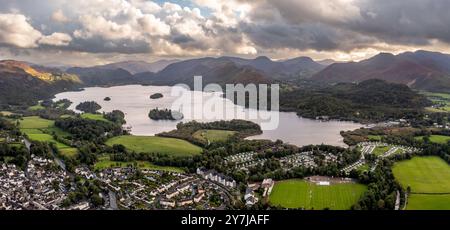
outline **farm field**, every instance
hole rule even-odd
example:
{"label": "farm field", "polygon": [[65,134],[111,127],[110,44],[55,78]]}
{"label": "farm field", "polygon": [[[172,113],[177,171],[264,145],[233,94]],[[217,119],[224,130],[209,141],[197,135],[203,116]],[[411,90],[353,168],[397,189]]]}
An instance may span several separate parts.
{"label": "farm field", "polygon": [[393,168],[393,172],[395,177],[404,188],[411,187],[411,193],[408,202],[407,209],[412,210],[443,209],[450,209],[450,166],[445,161],[438,157],[431,156],[429,157],[414,157],[413,159],[396,163]]}
{"label": "farm field", "polygon": [[47,128],[54,127],[54,121],[41,118],[37,116],[33,116],[31,117],[24,117],[23,120],[20,120],[20,129],[43,129]]}
{"label": "farm field", "polygon": [[155,165],[149,162],[142,161],[130,162],[123,162],[111,161],[108,156],[105,156],[98,159],[100,160],[94,165],[94,169],[96,170],[100,170],[110,168],[116,168],[133,166],[142,169],[154,170],[172,172],[177,172],[181,173],[185,171],[181,169],[176,167],[168,167]]}
{"label": "farm field", "polygon": [[272,205],[279,205],[286,208],[299,208],[321,210],[328,208],[335,210],[349,210],[353,204],[355,204],[362,195],[366,189],[365,185],[352,183],[340,184],[333,184],[329,186],[322,186],[303,180],[284,180],[276,183],[270,196],[269,200]]}
{"label": "farm field", "polygon": [[379,135],[368,135],[369,142],[370,141],[381,141],[383,136]]}
{"label": "farm field", "polygon": [[19,125],[21,132],[27,134],[28,138],[33,141],[47,142],[54,143],[60,152],[64,155],[68,157],[72,157],[76,155],[78,150],[67,145],[63,143],[56,141],[50,133],[54,133],[59,136],[64,137],[70,136],[70,134],[54,126],[54,121],[45,119],[35,116],[31,117],[24,117],[23,120],[20,120],[20,125]]}
{"label": "farm field", "polygon": [[85,113],[81,114],[81,116],[84,120],[85,119],[95,120],[109,122],[108,120],[104,118],[102,114],[96,114],[89,113]]}
{"label": "farm field", "polygon": [[183,157],[184,156],[192,156],[198,154],[202,152],[201,148],[186,141],[178,139],[172,138],[168,138],[152,136],[120,136],[109,139],[106,143],[107,145],[112,146],[116,144],[124,145],[128,149],[140,153],[160,153],[177,156]]}
{"label": "farm field", "polygon": [[31,111],[36,111],[45,109],[46,108],[42,106],[41,103],[37,103],[39,104],[32,106],[27,109]]}
{"label": "farm field", "polygon": [[396,163],[393,168],[394,175],[399,182],[404,188],[411,187],[412,193],[450,193],[450,166],[445,161],[438,157],[433,156],[429,157],[414,157],[413,159]]}
{"label": "farm field", "polygon": [[422,92],[428,99],[435,103],[437,103],[443,105],[443,106],[438,108],[428,107],[427,110],[431,112],[450,112],[450,94],[441,93],[423,92]]}
{"label": "farm field", "polygon": [[235,131],[217,130],[199,130],[193,134],[193,137],[200,140],[205,140],[211,142],[218,142],[225,141],[230,137],[236,133]]}
{"label": "farm field", "polygon": [[[431,135],[430,137],[430,141],[434,143],[441,144],[446,144],[449,140],[450,142],[450,136],[436,135]],[[414,138],[417,140],[423,140],[424,136],[419,136]]]}
{"label": "farm field", "polygon": [[430,194],[432,195],[426,194],[411,194],[408,199],[407,211],[408,210],[450,210],[450,194]]}

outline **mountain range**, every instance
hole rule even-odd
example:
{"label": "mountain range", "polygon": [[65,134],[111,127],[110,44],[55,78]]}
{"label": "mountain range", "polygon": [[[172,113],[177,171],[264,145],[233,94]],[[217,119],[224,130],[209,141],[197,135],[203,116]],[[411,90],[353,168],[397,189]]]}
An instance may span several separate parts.
{"label": "mountain range", "polygon": [[306,57],[302,57],[281,61],[273,61],[266,57],[260,57],[253,59],[248,59],[233,57],[221,57],[217,58],[207,57],[205,58],[193,59],[181,61],[164,61],[157,63],[149,64],[148,69],[158,70],[157,65],[162,69],[159,71],[144,71],[145,62],[123,62],[85,68],[75,67],[67,70],[68,73],[76,74],[80,77],[82,81],[89,85],[108,85],[107,82],[116,84],[133,83],[164,85],[172,85],[182,83],[192,85],[194,76],[203,76],[203,84],[214,83],[222,84],[231,83],[267,83],[279,80],[302,79],[309,78],[319,71],[326,67],[315,62],[310,58]]}
{"label": "mountain range", "polygon": [[169,65],[173,63],[179,62],[181,60],[174,59],[172,60],[161,60],[154,62],[150,63],[142,61],[127,61],[108,64],[100,66],[95,66],[98,68],[114,70],[115,69],[123,69],[134,75],[135,74],[146,72],[154,72],[154,73],[158,72],[162,70]]}
{"label": "mountain range", "polygon": [[434,52],[420,51],[397,54],[381,53],[371,58],[357,62],[338,63],[332,60],[326,60],[317,62],[308,57],[300,57],[286,60],[274,61],[266,57],[258,57],[254,59],[247,59],[227,56],[215,58],[210,57],[186,60],[164,60],[152,63],[137,61],[130,61],[90,67],[71,67],[64,71],[57,68],[46,67],[24,62],[10,60],[0,61],[0,81],[1,97],[0,102],[16,102],[20,99],[26,102],[28,98],[47,98],[59,91],[84,86],[108,86],[130,84],[174,85],[180,83],[192,85],[194,76],[203,76],[203,84],[214,83],[222,84],[231,83],[258,83],[289,82],[303,79],[321,84],[352,83],[357,83],[372,79],[380,79],[388,82],[404,84],[414,89],[441,92],[450,92],[450,55]]}
{"label": "mountain range", "polygon": [[315,74],[311,79],[317,81],[329,83],[350,82],[361,82],[370,79],[380,79],[388,82],[404,84],[415,89],[431,91],[446,92],[450,92],[450,55],[434,52],[420,51],[414,52],[407,52],[396,55],[388,53],[381,53],[371,58],[359,62],[339,63],[332,64],[323,70]]}

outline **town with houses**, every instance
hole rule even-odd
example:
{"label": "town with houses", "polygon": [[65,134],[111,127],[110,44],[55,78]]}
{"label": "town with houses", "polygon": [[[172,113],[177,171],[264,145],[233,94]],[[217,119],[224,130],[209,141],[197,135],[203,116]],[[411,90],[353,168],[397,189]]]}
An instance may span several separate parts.
{"label": "town with houses", "polygon": [[[68,173],[59,167],[53,160],[37,157],[33,155],[24,171],[12,164],[2,164],[0,168],[0,209],[9,210],[77,210],[100,209],[108,210],[123,209],[226,209],[228,204],[233,201],[235,195],[236,181],[215,171],[198,169],[196,174],[190,174],[157,171],[151,170],[138,170],[134,168],[113,168],[102,170],[98,172],[93,172],[87,167],[76,168],[74,174]],[[64,200],[68,198],[68,194],[73,191],[75,186],[70,186],[70,177],[76,176],[88,180],[98,181],[102,186],[102,191],[97,195],[104,200],[103,205],[95,206],[86,200],[68,206],[64,206]]]}
{"label": "town with houses", "polygon": [[[270,194],[275,184],[274,180],[268,178],[258,183],[250,183],[246,186],[245,193],[239,192],[238,185],[234,179],[221,173],[203,168],[198,168],[195,174],[181,173],[142,169],[138,169],[131,167],[109,168],[98,171],[93,171],[87,167],[77,167],[73,173],[69,173],[54,160],[47,159],[33,155],[24,170],[12,164],[3,163],[0,168],[0,209],[78,210],[99,209],[109,210],[120,209],[198,209],[204,210],[215,209],[226,209],[240,199],[248,208],[256,204],[259,200],[267,198]],[[353,170],[369,165],[370,170],[374,170],[379,159],[385,158],[397,153],[413,153],[421,150],[405,146],[395,146],[380,142],[361,142],[356,147],[361,151],[361,158],[356,162],[341,169],[344,174],[348,174]],[[104,201],[99,205],[94,205],[86,199],[69,205],[64,204],[69,195],[76,187],[71,178],[80,177],[86,180],[95,181],[100,184],[101,190],[97,195]],[[285,168],[303,167],[312,169],[318,166],[318,159],[311,150],[279,158],[280,164]],[[263,164],[267,159],[257,159],[257,152],[245,152],[229,156],[224,159],[224,164],[233,164],[236,169],[248,171],[248,168]],[[339,161],[338,156],[328,153],[322,153],[321,164],[335,163]],[[379,155],[375,162],[369,163],[364,157],[375,153],[377,148],[384,148],[388,150]],[[263,193],[257,193],[260,188]]]}

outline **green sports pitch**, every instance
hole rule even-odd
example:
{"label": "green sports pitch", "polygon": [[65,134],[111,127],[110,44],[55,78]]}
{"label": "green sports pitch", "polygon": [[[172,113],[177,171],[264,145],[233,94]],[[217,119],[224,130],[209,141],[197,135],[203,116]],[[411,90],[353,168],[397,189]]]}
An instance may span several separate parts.
{"label": "green sports pitch", "polygon": [[408,199],[407,209],[412,210],[438,210],[442,209],[449,210],[450,208],[450,165],[440,158],[435,156],[430,156],[428,157],[414,157],[413,159],[396,163],[393,168],[394,175],[398,182],[405,188],[410,187],[411,189],[411,193]]}
{"label": "green sports pitch", "polygon": [[303,180],[284,180],[276,183],[270,196],[269,201],[271,205],[284,207],[285,208],[300,208],[310,210],[312,209],[317,210],[329,209],[336,210],[349,210],[353,204],[355,204],[366,190],[366,186],[360,184],[352,183],[332,184],[327,186],[319,185]]}

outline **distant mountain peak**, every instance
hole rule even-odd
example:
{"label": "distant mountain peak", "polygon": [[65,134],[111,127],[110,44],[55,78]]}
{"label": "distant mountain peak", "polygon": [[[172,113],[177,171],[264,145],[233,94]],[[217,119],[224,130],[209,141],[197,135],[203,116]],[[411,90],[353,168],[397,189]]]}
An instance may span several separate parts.
{"label": "distant mountain peak", "polygon": [[99,66],[94,67],[112,70],[117,69],[122,69],[127,71],[132,74],[134,74],[146,72],[159,72],[170,64],[178,62],[180,60],[175,59],[173,60],[161,60],[149,63],[150,62],[142,61],[125,61],[117,62]]}
{"label": "distant mountain peak", "polygon": [[255,60],[260,60],[269,61],[273,61],[271,59],[266,56],[259,56],[254,59]]}
{"label": "distant mountain peak", "polygon": [[381,53],[370,58],[359,62],[345,63],[331,65],[313,76],[313,80],[323,81],[335,83],[340,82],[359,82],[370,79],[381,79],[390,82],[403,84],[417,89],[435,91],[446,91],[450,90],[450,55],[435,52],[423,51],[418,51],[414,52],[407,52],[396,55],[389,53]]}
{"label": "distant mountain peak", "polygon": [[390,53],[383,52],[381,53],[380,53],[366,60],[367,61],[374,61],[387,60],[387,59],[391,60],[396,57],[394,56],[396,55],[394,55]]}

